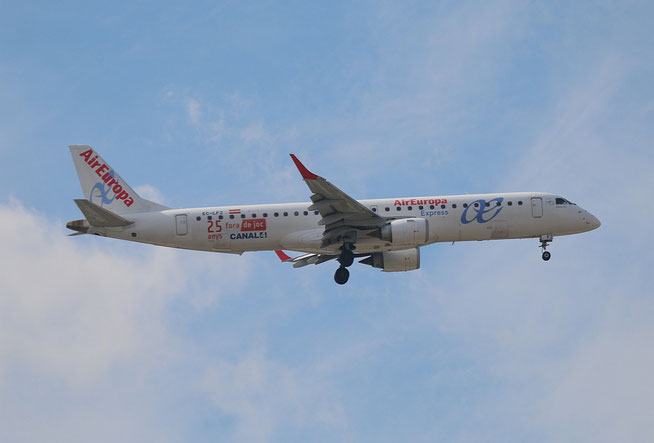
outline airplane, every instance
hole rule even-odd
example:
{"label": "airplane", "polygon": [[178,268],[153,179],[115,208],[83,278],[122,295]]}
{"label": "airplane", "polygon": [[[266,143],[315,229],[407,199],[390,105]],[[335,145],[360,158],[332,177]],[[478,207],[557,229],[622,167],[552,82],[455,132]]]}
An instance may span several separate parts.
{"label": "airplane", "polygon": [[[88,234],[175,248],[237,254],[249,251],[275,251],[281,261],[299,267],[334,260],[339,264],[333,279],[341,286],[349,280],[349,268],[357,257],[359,262],[387,272],[416,271],[420,266],[420,248],[434,243],[529,238],[539,239],[543,260],[550,261],[551,255],[547,248],[554,237],[588,232],[599,227],[601,223],[594,215],[559,195],[539,192],[522,192],[356,200],[323,178],[308,170],[294,154],[290,156],[311,193],[310,202],[254,205],[238,205],[180,209],[174,209],[140,197],[94,149],[86,145],[69,145],[84,197],[73,200],[86,218],[69,222],[65,225],[77,235]],[[283,249],[303,253],[295,257],[288,256]]]}

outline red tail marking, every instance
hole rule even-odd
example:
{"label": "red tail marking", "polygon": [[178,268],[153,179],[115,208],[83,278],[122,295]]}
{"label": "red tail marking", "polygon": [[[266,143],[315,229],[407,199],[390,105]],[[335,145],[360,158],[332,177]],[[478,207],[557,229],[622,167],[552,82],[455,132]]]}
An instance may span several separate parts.
{"label": "red tail marking", "polygon": [[304,179],[313,180],[317,180],[318,176],[309,171],[299,160],[294,154],[290,154],[291,157],[299,171]]}

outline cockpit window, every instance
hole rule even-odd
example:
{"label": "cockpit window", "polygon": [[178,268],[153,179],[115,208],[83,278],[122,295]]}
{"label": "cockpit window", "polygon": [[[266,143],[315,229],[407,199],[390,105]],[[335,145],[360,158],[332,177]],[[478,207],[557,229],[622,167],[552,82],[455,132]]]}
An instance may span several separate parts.
{"label": "cockpit window", "polygon": [[570,202],[568,200],[559,197],[555,199],[556,203],[556,205],[563,205],[567,204],[574,205],[574,203]]}

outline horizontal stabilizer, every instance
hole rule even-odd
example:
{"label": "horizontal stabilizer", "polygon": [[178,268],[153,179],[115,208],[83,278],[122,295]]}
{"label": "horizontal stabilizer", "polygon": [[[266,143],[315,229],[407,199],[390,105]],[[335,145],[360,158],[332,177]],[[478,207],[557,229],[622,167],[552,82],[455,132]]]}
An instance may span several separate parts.
{"label": "horizontal stabilizer", "polygon": [[75,202],[88,221],[90,225],[98,227],[124,227],[133,224],[133,222],[127,220],[117,215],[112,212],[97,205],[85,199],[74,199]]}

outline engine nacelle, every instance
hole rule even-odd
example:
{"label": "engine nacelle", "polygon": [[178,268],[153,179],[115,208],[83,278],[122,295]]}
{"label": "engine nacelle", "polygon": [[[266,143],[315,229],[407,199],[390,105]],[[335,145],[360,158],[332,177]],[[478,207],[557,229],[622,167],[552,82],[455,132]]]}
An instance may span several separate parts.
{"label": "engine nacelle", "polygon": [[378,253],[374,253],[369,257],[359,262],[381,269],[385,272],[399,272],[415,270],[420,267],[420,250],[417,248],[398,251],[389,251]]}
{"label": "engine nacelle", "polygon": [[389,224],[383,226],[380,231],[380,238],[395,245],[417,246],[427,242],[429,235],[429,229],[427,220],[423,218],[405,218],[391,221]]}

